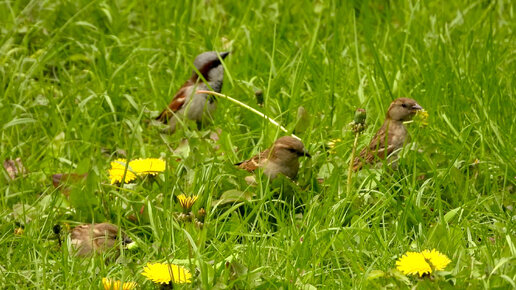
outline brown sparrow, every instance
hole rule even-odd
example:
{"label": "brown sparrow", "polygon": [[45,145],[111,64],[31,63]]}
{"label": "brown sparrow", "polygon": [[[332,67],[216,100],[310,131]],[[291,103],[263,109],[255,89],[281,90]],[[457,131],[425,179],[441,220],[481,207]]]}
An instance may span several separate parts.
{"label": "brown sparrow", "polygon": [[398,98],[391,103],[386,115],[386,118],[382,126],[372,139],[369,145],[363,149],[358,157],[354,159],[353,169],[356,171],[361,169],[366,164],[373,164],[392,155],[396,155],[403,146],[407,138],[408,134],[403,122],[411,120],[417,111],[424,109],[414,100],[409,98]]}
{"label": "brown sparrow", "polygon": [[116,247],[118,241],[122,242],[123,246],[132,242],[132,240],[122,233],[122,236],[119,236],[118,226],[108,223],[99,223],[97,224],[87,224],[76,226],[71,232],[71,243],[78,256],[87,256],[91,255],[95,252],[100,253]]}
{"label": "brown sparrow", "polygon": [[280,173],[292,179],[296,178],[299,168],[299,163],[298,158],[302,156],[311,157],[300,140],[290,136],[279,137],[270,148],[258,154],[246,161],[236,164],[240,168],[252,172],[261,166],[265,175],[272,179],[273,179]]}
{"label": "brown sparrow", "polygon": [[[156,120],[170,125],[170,133],[174,132],[178,121],[177,118],[196,121],[199,127],[206,121],[211,120],[211,116],[216,108],[216,101],[214,97],[210,95],[197,93],[198,90],[211,90],[220,93],[222,88],[223,83],[224,69],[221,60],[226,58],[229,52],[223,52],[219,54],[214,51],[208,51],[201,54],[196,57],[194,64],[197,71],[194,70],[191,76],[176,93],[168,107],[160,113]],[[206,84],[199,76],[198,72],[202,75],[207,82]]]}

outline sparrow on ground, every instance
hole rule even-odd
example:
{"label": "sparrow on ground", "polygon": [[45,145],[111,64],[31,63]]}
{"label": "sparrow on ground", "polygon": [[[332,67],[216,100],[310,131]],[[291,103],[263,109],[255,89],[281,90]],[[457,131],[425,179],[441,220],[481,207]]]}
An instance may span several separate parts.
{"label": "sparrow on ground", "polygon": [[[160,113],[156,120],[170,125],[169,132],[174,133],[178,120],[178,118],[182,120],[187,119],[192,120],[197,122],[199,129],[203,123],[211,120],[212,114],[216,108],[216,100],[212,95],[196,93],[199,90],[212,90],[220,94],[223,83],[224,69],[221,61],[228,56],[229,52],[223,52],[219,54],[214,51],[208,51],[198,55],[194,61],[195,69],[191,76],[176,93],[168,107]],[[207,83],[197,74],[200,73]]]}
{"label": "sparrow on ground", "polygon": [[71,243],[78,256],[87,256],[92,255],[94,252],[101,253],[115,247],[119,241],[125,246],[133,241],[123,233],[119,236],[118,226],[108,223],[99,223],[97,224],[87,224],[76,226],[71,232]]}
{"label": "sparrow on ground", "polygon": [[408,98],[398,98],[391,103],[387,112],[385,121],[382,126],[372,139],[369,145],[363,149],[358,157],[354,159],[353,170],[355,171],[360,170],[365,164],[373,164],[382,160],[392,155],[393,159],[395,156],[403,146],[406,141],[408,133],[403,123],[412,119],[416,112],[423,109],[415,100]]}
{"label": "sparrow on ground", "polygon": [[272,179],[274,179],[280,173],[292,179],[296,178],[299,168],[299,162],[298,158],[302,156],[311,157],[301,141],[291,136],[279,137],[271,147],[249,159],[243,162],[237,164],[239,169],[244,169],[250,172],[252,172],[261,166],[265,175]]}

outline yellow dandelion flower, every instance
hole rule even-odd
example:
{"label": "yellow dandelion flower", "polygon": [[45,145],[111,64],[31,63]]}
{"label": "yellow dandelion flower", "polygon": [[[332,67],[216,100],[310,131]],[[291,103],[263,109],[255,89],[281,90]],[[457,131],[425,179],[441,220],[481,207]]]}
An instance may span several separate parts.
{"label": "yellow dandelion flower", "polygon": [[439,271],[444,269],[451,261],[447,256],[433,249],[434,250],[425,250],[420,253],[416,252],[408,252],[399,259],[396,263],[397,269],[405,274],[419,274],[420,277],[425,274],[429,274],[435,271]]}
{"label": "yellow dandelion flower", "polygon": [[14,234],[17,235],[23,235],[24,233],[24,229],[20,227],[16,228],[15,227]]}
{"label": "yellow dandelion flower", "polygon": [[130,290],[135,288],[138,284],[135,282],[124,282],[122,285],[122,282],[118,280],[115,280],[107,278],[103,278],[102,280],[102,284],[103,284],[105,290]]}
{"label": "yellow dandelion flower", "polygon": [[331,139],[327,144],[329,148],[334,149],[338,143],[340,143],[342,140],[339,138],[335,138],[337,139]]}
{"label": "yellow dandelion flower", "polygon": [[184,267],[173,264],[163,263],[147,263],[143,270],[142,275],[155,283],[166,284],[171,283],[180,284],[187,283],[191,283],[192,274],[186,269]]}
{"label": "yellow dandelion flower", "polygon": [[406,275],[411,274],[415,275],[419,274],[420,278],[424,274],[428,274],[432,272],[432,269],[428,262],[426,261],[424,256],[420,253],[416,252],[406,252],[396,263],[397,269]]}
{"label": "yellow dandelion flower", "polygon": [[328,143],[327,141],[327,145],[329,149],[328,153],[329,152],[331,154],[336,154],[336,150],[335,149],[338,144],[342,141],[340,138],[335,138],[337,139],[331,139]]}
{"label": "yellow dandelion flower", "polygon": [[446,267],[451,261],[447,256],[433,249],[434,250],[425,250],[420,253],[424,256],[424,257],[431,265],[434,270],[442,270],[446,268]]}
{"label": "yellow dandelion flower", "polygon": [[165,171],[166,166],[166,162],[164,160],[153,158],[149,158],[145,159],[138,159],[134,160],[129,163],[130,166],[136,174],[141,175],[155,175],[161,172]]}
{"label": "yellow dandelion flower", "polygon": [[135,178],[136,180],[136,175],[133,171],[131,167],[129,166],[126,172],[127,160],[123,159],[118,159],[112,162],[111,163],[111,167],[108,171],[110,180],[111,180],[111,184],[120,183],[121,183],[125,172],[125,178],[124,183],[132,182]]}
{"label": "yellow dandelion flower", "polygon": [[181,194],[178,196],[177,197],[181,206],[184,210],[188,210],[191,208],[198,198],[198,196],[196,195],[188,197],[184,194]]}
{"label": "yellow dandelion flower", "polygon": [[415,116],[413,119],[416,123],[420,124],[420,126],[424,127],[428,125],[428,122],[429,114],[427,111],[423,110],[418,110],[420,111],[417,111]]}
{"label": "yellow dandelion flower", "polygon": [[112,169],[125,169],[125,168],[127,164],[127,160],[125,159],[120,158],[113,161],[110,164]]}

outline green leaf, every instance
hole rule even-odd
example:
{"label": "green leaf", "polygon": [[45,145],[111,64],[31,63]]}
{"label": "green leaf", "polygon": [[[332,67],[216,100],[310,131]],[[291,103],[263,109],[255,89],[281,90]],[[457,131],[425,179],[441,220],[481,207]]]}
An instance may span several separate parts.
{"label": "green leaf", "polygon": [[453,209],[448,212],[444,215],[444,219],[446,223],[449,223],[457,214],[462,208],[460,207]]}
{"label": "green leaf", "polygon": [[39,215],[39,211],[34,207],[30,205],[26,204],[15,204],[13,207],[13,212],[12,212],[14,219],[23,224],[29,223],[31,220],[35,219]]}
{"label": "green leaf", "polygon": [[35,119],[31,118],[16,118],[5,124],[3,127],[4,130],[10,127],[19,125],[31,123],[35,123],[36,121]]}
{"label": "green leaf", "polygon": [[372,280],[383,277],[386,275],[384,271],[378,270],[373,270],[367,274],[367,280]]}
{"label": "green leaf", "polygon": [[218,206],[230,203],[232,203],[240,201],[251,201],[253,196],[253,194],[249,192],[244,192],[234,189],[227,191],[223,193],[219,199],[213,201],[213,205]]}

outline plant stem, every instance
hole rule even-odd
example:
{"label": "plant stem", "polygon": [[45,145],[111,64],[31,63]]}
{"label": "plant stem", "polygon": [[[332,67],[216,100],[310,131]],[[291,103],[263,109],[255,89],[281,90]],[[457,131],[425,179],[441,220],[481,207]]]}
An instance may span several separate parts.
{"label": "plant stem", "polygon": [[[205,94],[209,94],[226,99],[242,107],[243,107],[252,112],[267,120],[271,123],[276,126],[281,130],[286,133],[288,133],[288,130],[277,122],[271,118],[257,110],[251,107],[244,103],[233,98],[216,92],[203,90],[199,90],[195,93]],[[300,138],[294,134],[291,134],[291,136],[299,140],[301,140],[301,138]]]}
{"label": "plant stem", "polygon": [[351,193],[351,188],[353,169],[353,164],[355,157],[357,144],[358,142],[359,132],[356,132],[355,135],[354,143],[353,144],[351,158],[349,164],[348,170],[347,185],[347,195],[349,196]]}

